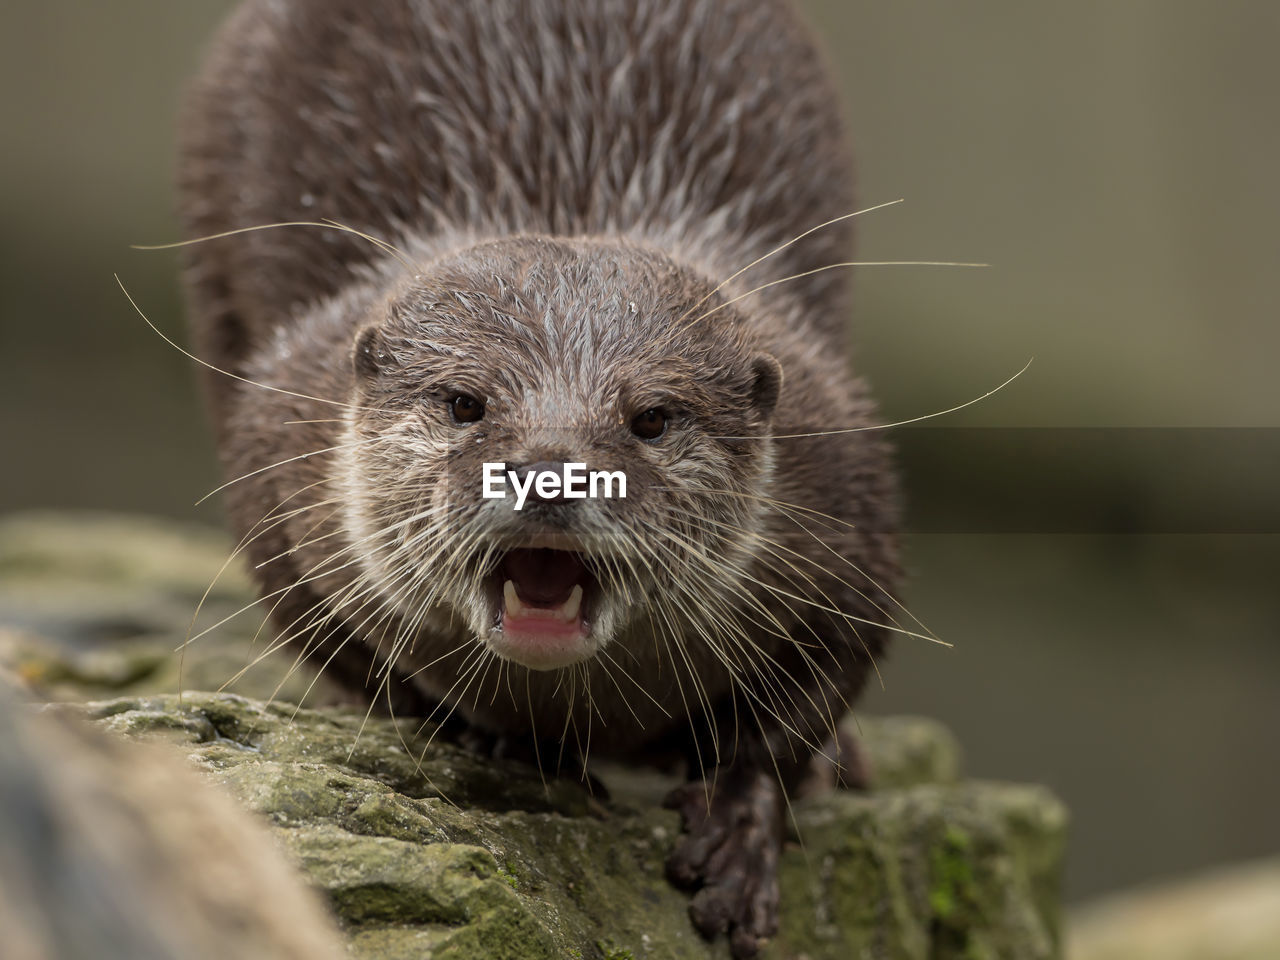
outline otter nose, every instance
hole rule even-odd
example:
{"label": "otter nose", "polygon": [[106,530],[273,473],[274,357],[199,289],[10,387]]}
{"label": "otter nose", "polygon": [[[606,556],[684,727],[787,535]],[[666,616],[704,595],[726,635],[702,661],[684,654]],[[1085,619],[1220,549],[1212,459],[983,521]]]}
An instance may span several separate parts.
{"label": "otter nose", "polygon": [[[521,485],[529,483],[530,474],[534,478],[528,489],[528,498],[529,502],[554,503],[564,503],[569,499],[565,494],[565,463],[554,461],[541,461],[515,469]],[[542,490],[539,489],[539,477],[550,475],[560,479],[553,483],[549,480],[542,483]]]}

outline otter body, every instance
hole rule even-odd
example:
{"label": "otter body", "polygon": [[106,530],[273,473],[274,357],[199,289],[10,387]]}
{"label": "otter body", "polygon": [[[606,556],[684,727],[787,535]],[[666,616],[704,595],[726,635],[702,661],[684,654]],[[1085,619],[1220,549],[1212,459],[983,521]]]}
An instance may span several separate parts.
{"label": "otter body", "polygon": [[[262,229],[191,246],[186,277],[201,357],[242,380],[211,373],[207,385],[231,506],[280,634],[364,696],[464,720],[492,741],[560,740],[575,753],[641,760],[675,749],[690,758],[691,783],[674,797],[689,830],[668,866],[673,880],[697,889],[692,916],[704,934],[729,932],[736,956],[750,956],[774,929],[784,793],[804,778],[884,647],[896,578],[894,481],[877,434],[802,435],[871,425],[874,408],[844,359],[847,282],[841,269],[801,275],[849,258],[847,224],[832,224],[733,276],[788,241],[851,208],[849,164],[834,97],[811,42],[784,0],[296,0],[250,0],[227,23],[187,103],[181,161],[182,206],[190,238],[268,224],[331,219],[380,241],[314,225]],[[627,475],[626,499],[513,501],[483,498],[484,463],[536,472],[571,462]]]}

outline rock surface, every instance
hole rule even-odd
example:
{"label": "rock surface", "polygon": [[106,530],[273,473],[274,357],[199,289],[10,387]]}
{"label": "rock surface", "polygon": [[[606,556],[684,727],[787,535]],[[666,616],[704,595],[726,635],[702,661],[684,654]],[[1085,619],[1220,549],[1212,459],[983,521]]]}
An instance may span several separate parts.
{"label": "rock surface", "polygon": [[236,956],[260,960],[337,960],[345,955],[342,939],[321,898],[290,867],[269,830],[231,797],[204,782],[173,752],[123,741],[72,717],[43,715],[12,698],[0,683],[0,885],[0,955],[7,960],[216,960]]}
{"label": "rock surface", "polygon": [[[725,943],[705,944],[689,924],[686,896],[667,885],[661,864],[677,837],[678,817],[655,802],[674,782],[655,774],[605,768],[597,773],[611,793],[606,801],[575,780],[543,780],[533,767],[482,759],[441,741],[414,720],[373,717],[326,704],[334,695],[288,652],[273,655],[237,679],[232,692],[178,694],[176,653],[194,609],[227,556],[219,537],[150,521],[46,516],[13,518],[0,525],[0,665],[44,699],[97,701],[63,708],[127,738],[175,743],[202,771],[267,820],[295,864],[326,898],[344,932],[351,955],[372,960],[515,958],[727,958]],[[1058,883],[1067,818],[1060,804],[1041,787],[958,781],[958,750],[948,734],[928,720],[860,718],[860,731],[878,780],[867,794],[833,793],[798,801],[782,866],[783,928],[764,953],[770,958],[1049,958],[1059,956]],[[262,613],[230,619],[186,650],[183,687],[217,687],[240,670]],[[196,634],[249,602],[245,580],[232,569],[209,592]]]}
{"label": "rock surface", "polygon": [[1070,957],[1074,960],[1274,960],[1280,956],[1280,857],[1218,870],[1208,874],[1113,895],[1073,911],[1070,934]]}

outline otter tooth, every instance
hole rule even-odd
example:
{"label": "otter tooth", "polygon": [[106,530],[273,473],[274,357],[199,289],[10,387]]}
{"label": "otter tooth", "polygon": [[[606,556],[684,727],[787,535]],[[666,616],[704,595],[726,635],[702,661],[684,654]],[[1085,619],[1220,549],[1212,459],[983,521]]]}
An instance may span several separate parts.
{"label": "otter tooth", "polygon": [[583,589],[581,585],[575,584],[572,589],[569,598],[561,608],[560,613],[565,622],[572,622],[578,615],[583,594]]}
{"label": "otter tooth", "polygon": [[569,623],[573,622],[578,616],[583,595],[583,588],[578,583],[574,585],[567,600],[557,608],[530,607],[521,601],[513,581],[505,580],[503,587],[506,615],[513,618],[528,617],[540,619],[554,619]]}
{"label": "otter tooth", "polygon": [[518,616],[523,610],[523,605],[519,598],[513,581],[508,579],[504,582],[503,592],[507,615],[513,617]]}

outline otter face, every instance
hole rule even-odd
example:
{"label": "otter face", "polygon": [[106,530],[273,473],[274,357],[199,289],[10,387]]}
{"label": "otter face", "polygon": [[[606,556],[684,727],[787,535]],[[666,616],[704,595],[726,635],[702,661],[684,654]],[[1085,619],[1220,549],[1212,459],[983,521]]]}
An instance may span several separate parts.
{"label": "otter face", "polygon": [[[781,371],[729,309],[720,309],[708,283],[681,271],[664,257],[638,248],[530,237],[480,244],[412,279],[358,335],[353,348],[353,407],[342,452],[348,519],[362,564],[384,605],[395,607],[405,644],[419,631],[440,635],[461,647],[477,638],[498,657],[538,670],[566,667],[595,656],[624,634],[663,636],[706,618],[706,603],[732,604],[748,574],[772,470],[769,423],[780,389]],[[573,497],[534,482],[538,474],[560,474],[567,463],[614,476],[614,496]],[[525,489],[523,504],[508,483],[504,497],[486,496],[486,466]],[[657,657],[655,640],[629,651],[636,658]],[[625,497],[619,496],[618,473],[625,475]]]}

